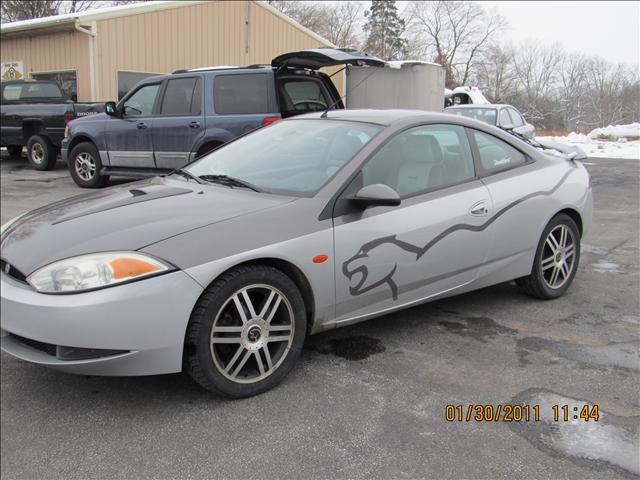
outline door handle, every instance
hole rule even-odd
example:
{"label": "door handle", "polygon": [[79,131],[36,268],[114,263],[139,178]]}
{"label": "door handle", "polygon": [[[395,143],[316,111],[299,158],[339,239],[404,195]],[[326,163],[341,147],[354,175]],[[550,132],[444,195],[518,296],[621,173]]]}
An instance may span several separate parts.
{"label": "door handle", "polygon": [[473,205],[469,210],[470,215],[475,216],[485,216],[488,214],[488,210],[484,201],[480,201]]}
{"label": "door handle", "polygon": [[144,122],[138,122],[136,126],[137,126],[138,129],[147,129],[148,125]]}
{"label": "door handle", "polygon": [[192,128],[197,129],[195,128],[200,128],[200,123],[196,121],[192,121],[191,123],[190,121],[189,127]]}

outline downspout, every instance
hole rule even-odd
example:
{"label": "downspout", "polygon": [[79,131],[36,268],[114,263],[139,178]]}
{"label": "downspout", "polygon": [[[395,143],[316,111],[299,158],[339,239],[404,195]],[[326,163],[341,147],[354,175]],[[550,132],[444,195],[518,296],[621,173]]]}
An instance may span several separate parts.
{"label": "downspout", "polygon": [[91,23],[91,26],[87,28],[80,25],[76,18],[74,25],[75,30],[89,36],[89,72],[90,94],[90,99],[92,102],[96,101],[96,77],[95,70],[96,68],[95,59],[97,28],[97,24],[95,21]]}

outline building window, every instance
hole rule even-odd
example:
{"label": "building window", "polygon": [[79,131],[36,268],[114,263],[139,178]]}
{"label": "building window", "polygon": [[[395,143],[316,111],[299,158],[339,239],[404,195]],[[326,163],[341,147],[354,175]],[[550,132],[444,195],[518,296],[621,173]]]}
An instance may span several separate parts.
{"label": "building window", "polygon": [[155,73],[131,72],[127,71],[118,71],[117,73],[118,101],[122,99],[134,86],[142,80],[152,76],[158,75],[160,74]]}
{"label": "building window", "polygon": [[61,71],[59,72],[30,73],[32,78],[38,80],[49,80],[57,82],[61,89],[66,100],[77,101],[77,76],[75,71]]}

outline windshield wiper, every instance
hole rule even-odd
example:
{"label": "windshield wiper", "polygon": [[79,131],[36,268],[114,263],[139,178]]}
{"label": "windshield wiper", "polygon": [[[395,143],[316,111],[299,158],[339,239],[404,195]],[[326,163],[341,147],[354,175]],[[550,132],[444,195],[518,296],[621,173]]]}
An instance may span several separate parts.
{"label": "windshield wiper", "polygon": [[178,174],[189,179],[195,180],[195,181],[200,184],[204,184],[207,182],[202,181],[199,177],[193,174],[187,170],[183,168],[179,168],[170,173],[172,174]]}
{"label": "windshield wiper", "polygon": [[263,191],[251,183],[237,178],[222,174],[208,174],[206,175],[202,175],[197,178],[210,182],[218,183],[232,187],[237,186],[247,188],[257,192]]}

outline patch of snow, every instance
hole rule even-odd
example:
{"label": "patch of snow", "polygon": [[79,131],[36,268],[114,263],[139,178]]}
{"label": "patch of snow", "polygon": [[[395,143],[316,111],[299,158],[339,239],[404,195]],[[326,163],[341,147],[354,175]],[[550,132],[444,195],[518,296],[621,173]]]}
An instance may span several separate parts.
{"label": "patch of snow", "polygon": [[623,141],[640,139],[640,123],[631,123],[633,124],[609,126],[608,127],[593,129],[587,136],[592,139],[605,138],[612,140],[619,140]]}
{"label": "patch of snow", "polygon": [[[615,158],[640,160],[640,140],[633,140],[633,136],[629,134],[635,130],[637,136],[640,128],[640,124],[622,125],[603,129],[597,129],[593,131],[588,135],[572,132],[565,137],[537,137],[536,140],[543,142],[554,142],[571,146],[578,146],[589,158]],[[600,131],[609,131],[611,135],[623,134],[627,135],[618,137],[618,141],[606,141],[597,139],[597,134],[593,133]]]}

